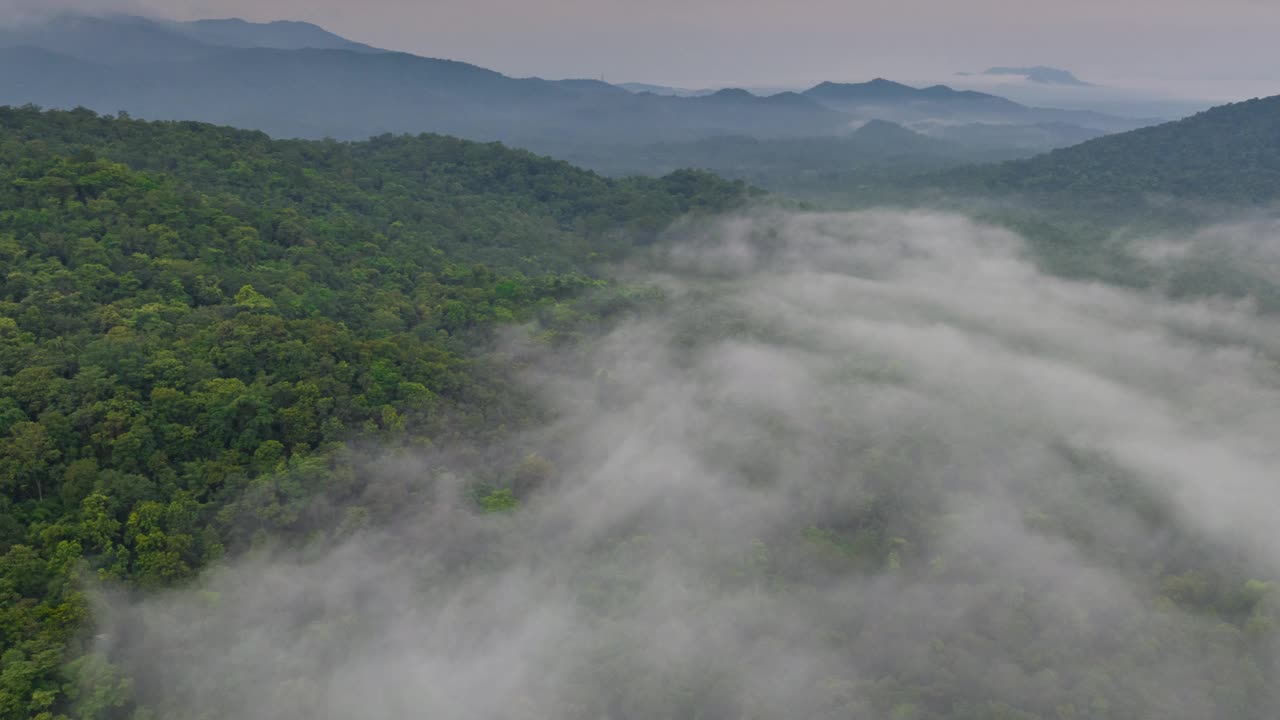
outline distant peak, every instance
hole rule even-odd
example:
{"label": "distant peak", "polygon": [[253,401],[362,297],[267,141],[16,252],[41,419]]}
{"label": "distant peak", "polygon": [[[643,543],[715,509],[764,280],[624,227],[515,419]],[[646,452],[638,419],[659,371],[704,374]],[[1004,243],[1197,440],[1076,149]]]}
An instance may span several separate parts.
{"label": "distant peak", "polygon": [[1063,85],[1086,86],[1090,84],[1082,81],[1069,71],[1058,68],[1043,66],[1015,67],[1002,67],[988,68],[981,74],[991,76],[1014,76],[1021,77],[1033,83]]}
{"label": "distant peak", "polygon": [[845,82],[823,81],[810,90],[829,90],[855,88],[874,90],[916,90],[913,87],[881,77],[877,77],[869,81],[863,82]]}

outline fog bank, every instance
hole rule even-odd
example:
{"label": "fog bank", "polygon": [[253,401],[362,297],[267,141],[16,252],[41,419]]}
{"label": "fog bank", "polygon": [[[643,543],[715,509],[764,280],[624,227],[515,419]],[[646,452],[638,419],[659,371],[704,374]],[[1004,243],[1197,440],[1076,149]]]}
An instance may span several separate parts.
{"label": "fog bank", "polygon": [[469,493],[469,470],[443,455],[385,458],[367,471],[368,505],[395,504],[406,518],[297,553],[253,555],[207,573],[195,586],[135,603],[102,598],[99,651],[137,677],[136,693],[163,717],[313,718],[500,718],[1149,717],[1197,719],[1275,716],[1274,599],[1265,581],[1280,573],[1280,536],[1274,532],[1280,438],[1280,325],[1245,301],[1185,301],[1045,276],[1026,260],[1018,236],[947,214],[864,213],[751,215],[671,231],[678,240],[641,279],[665,290],[665,309],[621,324],[583,349],[550,350],[530,338],[513,339],[508,352],[557,418],[520,442],[539,451],[508,474],[516,511],[481,513]]}

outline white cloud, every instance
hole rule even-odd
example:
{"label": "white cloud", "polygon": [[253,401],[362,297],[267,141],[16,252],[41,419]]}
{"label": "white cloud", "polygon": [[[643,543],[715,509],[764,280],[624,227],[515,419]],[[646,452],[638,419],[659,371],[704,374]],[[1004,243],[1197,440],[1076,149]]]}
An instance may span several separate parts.
{"label": "white cloud", "polygon": [[[926,687],[921,704],[995,700],[1035,714],[1122,697],[1138,717],[1205,718],[1219,711],[1220,687],[1255,693],[1240,632],[1156,601],[1157,562],[1275,577],[1280,554],[1271,516],[1280,499],[1274,479],[1280,422],[1277,323],[1242,304],[1188,302],[1044,276],[1025,260],[1017,236],[955,216],[872,212],[848,214],[763,214],[683,228],[684,241],[659,261],[658,281],[672,294],[668,312],[624,324],[594,343],[586,355],[514,349],[532,362],[526,378],[556,410],[557,421],[526,438],[558,466],[558,475],[513,516],[481,516],[443,489],[423,511],[314,559],[251,558],[210,574],[196,590],[105,607],[107,650],[138,674],[141,694],[225,716],[302,718],[677,717],[875,716],[896,702],[881,695],[891,682]],[[432,488],[448,462],[424,457],[411,481]],[[370,470],[370,485],[404,482]]]}

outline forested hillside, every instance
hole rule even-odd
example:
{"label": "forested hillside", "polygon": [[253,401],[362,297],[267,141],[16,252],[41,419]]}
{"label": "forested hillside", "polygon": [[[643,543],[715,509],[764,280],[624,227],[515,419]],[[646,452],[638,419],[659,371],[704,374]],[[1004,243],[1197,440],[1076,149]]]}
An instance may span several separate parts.
{"label": "forested hillside", "polygon": [[[1142,255],[1112,248],[1151,280],[1126,282],[1091,270],[1098,256],[1070,231],[1028,238],[953,215],[925,212],[815,213],[749,208],[754,190],[695,171],[617,181],[522,151],[431,135],[345,142],[275,140],[254,131],[25,108],[0,114],[0,720],[388,719],[890,718],[894,720],[1270,720],[1277,717],[1280,603],[1274,528],[1275,407],[1280,407],[1275,303],[1201,301],[1246,271],[1275,275],[1258,243],[1211,232]],[[633,285],[609,275],[619,264],[640,270]]]}
{"label": "forested hillside", "polygon": [[631,144],[594,147],[567,146],[554,153],[558,157],[608,175],[661,175],[683,168],[699,168],[727,178],[740,179],[768,190],[796,195],[812,195],[848,184],[855,178],[865,182],[882,178],[896,178],[973,163],[990,162],[1030,156],[1033,151],[994,147],[980,149],[924,135],[893,123],[873,120],[845,136],[762,140],[747,136],[727,136],[689,142],[642,145]]}
{"label": "forested hillside", "polygon": [[1087,203],[1101,198],[1116,206],[1131,205],[1145,196],[1168,196],[1246,204],[1272,202],[1280,198],[1280,95],[1217,107],[1183,120],[1104,137],[1026,160],[1009,162],[998,166],[965,168],[925,179],[923,184],[973,196],[1019,194],[1044,196],[1066,204]]}
{"label": "forested hillside", "polygon": [[125,701],[125,681],[106,675],[85,685],[69,679],[100,671],[78,661],[94,629],[82,582],[89,577],[143,590],[178,584],[215,558],[238,553],[267,537],[341,525],[341,498],[354,490],[347,446],[360,441],[394,445],[484,441],[520,427],[533,412],[480,354],[495,322],[539,321],[550,335],[627,301],[621,295],[591,308],[570,302],[601,284],[588,273],[686,212],[729,208],[744,200],[745,187],[688,171],[657,180],[614,181],[530,154],[438,136],[384,137],[365,143],[279,142],[257,133],[190,123],[149,123],[92,114],[0,108],[0,596],[0,718],[55,717],[75,706],[76,717],[111,717]]}

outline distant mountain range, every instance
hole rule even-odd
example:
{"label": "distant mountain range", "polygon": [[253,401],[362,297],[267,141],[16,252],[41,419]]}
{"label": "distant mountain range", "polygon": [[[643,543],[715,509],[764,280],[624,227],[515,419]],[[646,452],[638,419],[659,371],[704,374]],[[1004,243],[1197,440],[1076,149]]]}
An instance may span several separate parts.
{"label": "distant mountain range", "polygon": [[0,26],[0,47],[30,46],[92,62],[117,65],[139,62],[192,61],[209,59],[229,48],[269,48],[282,50],[323,49],[363,52],[382,52],[374,48],[348,40],[310,23],[281,21],[268,23],[252,23],[238,19],[204,20],[189,22],[164,21],[132,16],[95,16],[66,14],[35,25],[6,29]]}
{"label": "distant mountain range", "polygon": [[[599,81],[514,78],[470,64],[386,51],[351,41],[309,24],[290,22],[259,24],[231,19],[183,23],[128,16],[90,17],[67,15],[36,26],[0,31],[0,104],[83,107],[109,113],[120,111],[151,119],[192,119],[264,130],[279,137],[361,138],[384,133],[440,132],[478,140],[498,140],[550,153],[568,147],[691,141],[722,136],[743,136],[761,139],[842,136],[872,119],[890,120],[965,143],[953,128],[966,125],[989,138],[1026,138],[1029,127],[1053,146],[1094,134],[1131,129],[1145,122],[1093,113],[1027,107],[997,96],[939,86],[919,89],[881,79],[859,84],[823,83],[802,93],[787,92],[761,96],[744,90],[686,91],[658,86],[616,86]],[[1045,127],[1064,131],[1059,144]]]}
{"label": "distant mountain range", "polygon": [[[1069,71],[1057,68],[1042,66],[1032,66],[1030,67],[993,67],[983,71],[981,75],[992,76],[1013,76],[1020,77],[1030,82],[1041,84],[1088,87],[1092,85],[1082,81]],[[958,73],[962,75],[970,75],[970,73]]]}
{"label": "distant mountain range", "polygon": [[835,135],[848,129],[848,116],[795,95],[763,98],[732,89],[693,99],[640,94],[594,80],[549,81],[537,78],[514,78],[465,63],[376,50],[307,25],[290,23],[261,25],[239,21],[175,23],[128,16],[102,18],[68,17],[0,34],[0,103],[68,107],[82,106],[108,113],[120,110],[153,119],[195,119],[264,130],[276,136],[358,138],[385,133],[440,132],[477,140],[498,140],[527,145],[567,141],[600,142],[675,140],[736,133],[764,136]]}
{"label": "distant mountain range", "polygon": [[692,97],[709,95],[715,93],[716,89],[690,89],[643,83],[630,82],[617,85],[633,93],[648,93],[665,96]]}
{"label": "distant mountain range", "polygon": [[848,172],[903,175],[979,162],[989,162],[1027,156],[1033,153],[1014,150],[974,149],[958,143],[924,135],[888,121],[873,120],[850,133],[839,137],[786,138],[763,139],[746,136],[723,136],[691,141],[622,146],[566,148],[560,155],[574,164],[614,176],[637,174],[659,176],[684,168],[708,170],[726,178],[740,179],[771,190],[795,190],[809,184],[810,180]]}
{"label": "distant mountain range", "polygon": [[1150,124],[1156,120],[1135,120],[1086,111],[1028,107],[999,96],[970,90],[956,90],[944,85],[916,88],[881,78],[869,82],[849,84],[825,82],[804,92],[805,96],[832,108],[866,119],[878,118],[903,123],[934,121],[1005,124],[1065,124],[1106,132],[1118,132]]}

